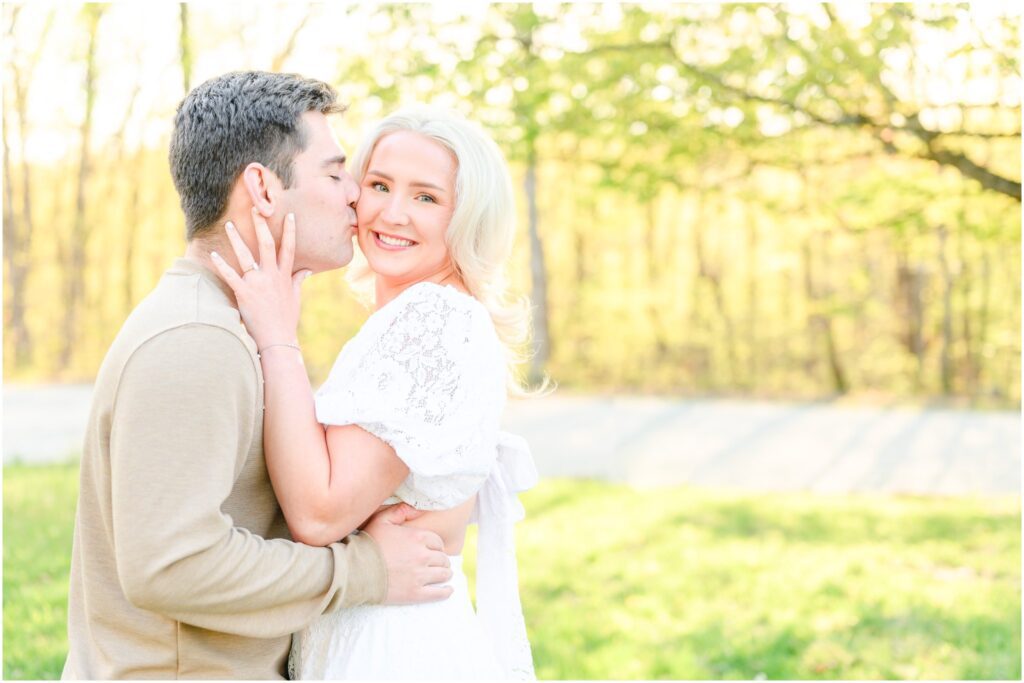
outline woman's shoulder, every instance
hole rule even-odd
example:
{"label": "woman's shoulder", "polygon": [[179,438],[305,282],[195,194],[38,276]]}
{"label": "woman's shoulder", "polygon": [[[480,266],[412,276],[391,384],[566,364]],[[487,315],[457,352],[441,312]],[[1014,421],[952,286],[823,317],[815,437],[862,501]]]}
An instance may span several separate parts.
{"label": "woman's shoulder", "polygon": [[423,281],[412,285],[405,289],[392,303],[402,300],[407,302],[418,301],[423,301],[444,303],[456,310],[470,310],[486,312],[481,303],[472,295],[449,284],[444,285],[427,281]]}
{"label": "woman's shoulder", "polygon": [[383,317],[392,322],[403,320],[417,321],[428,319],[435,325],[453,324],[462,319],[473,328],[488,327],[492,325],[490,316],[484,305],[473,296],[451,285],[442,285],[431,282],[420,282],[410,286],[378,312],[383,312],[390,309]]}
{"label": "woman's shoulder", "polygon": [[393,307],[381,320],[380,333],[384,336],[392,336],[392,332],[407,340],[411,337],[426,338],[433,337],[446,340],[446,345],[465,349],[472,348],[480,352],[500,343],[490,314],[486,307],[473,296],[450,285],[441,285],[430,282],[421,282],[410,286],[382,309]]}

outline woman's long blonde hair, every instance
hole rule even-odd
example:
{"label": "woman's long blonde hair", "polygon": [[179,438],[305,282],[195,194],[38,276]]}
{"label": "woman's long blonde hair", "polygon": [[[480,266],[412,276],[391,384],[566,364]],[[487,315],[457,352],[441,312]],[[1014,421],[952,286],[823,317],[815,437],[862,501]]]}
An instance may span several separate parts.
{"label": "woman's long blonde hair", "polygon": [[[352,169],[356,181],[361,182],[376,144],[386,135],[400,131],[415,132],[436,141],[452,152],[457,162],[455,189],[456,202],[446,235],[447,245],[454,269],[471,295],[485,307],[505,348],[509,374],[509,391],[515,395],[526,395],[519,368],[526,358],[525,349],[530,337],[530,308],[528,298],[512,298],[507,290],[506,269],[514,242],[516,209],[507,163],[497,145],[480,127],[450,110],[424,105],[404,107],[377,123],[365,137],[354,158]],[[350,269],[348,279],[355,290],[365,297],[369,294],[373,273],[366,264]]]}

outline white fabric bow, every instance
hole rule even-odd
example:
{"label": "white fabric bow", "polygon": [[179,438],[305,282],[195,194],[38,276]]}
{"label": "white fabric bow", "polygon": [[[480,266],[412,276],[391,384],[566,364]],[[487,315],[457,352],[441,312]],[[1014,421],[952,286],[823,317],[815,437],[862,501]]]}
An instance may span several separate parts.
{"label": "white fabric bow", "polygon": [[473,520],[479,524],[476,590],[477,614],[493,645],[499,665],[509,679],[534,680],[535,673],[520,600],[514,541],[514,524],[525,516],[525,511],[516,494],[531,488],[538,482],[538,474],[527,442],[521,436],[499,431],[497,460],[491,473],[479,492]]}

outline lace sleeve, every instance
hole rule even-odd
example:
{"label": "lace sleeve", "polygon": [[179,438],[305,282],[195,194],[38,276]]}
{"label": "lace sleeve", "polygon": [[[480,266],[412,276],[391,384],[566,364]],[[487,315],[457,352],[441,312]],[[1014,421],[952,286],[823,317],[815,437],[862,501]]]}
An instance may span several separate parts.
{"label": "lace sleeve", "polygon": [[498,426],[505,396],[503,359],[489,316],[478,302],[455,290],[423,282],[408,289],[374,315],[342,353],[324,386],[316,393],[317,420],[326,425],[355,424],[387,442],[410,469],[410,475],[395,494],[419,509],[446,509],[464,502],[482,486],[496,461]]}

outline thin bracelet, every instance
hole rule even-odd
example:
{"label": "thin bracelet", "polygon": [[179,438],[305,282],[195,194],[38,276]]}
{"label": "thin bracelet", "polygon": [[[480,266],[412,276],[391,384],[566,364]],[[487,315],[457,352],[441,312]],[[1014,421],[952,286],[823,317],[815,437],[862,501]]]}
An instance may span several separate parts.
{"label": "thin bracelet", "polygon": [[258,355],[264,352],[268,349],[275,347],[286,347],[294,349],[301,353],[301,349],[298,345],[286,343],[277,343],[275,344],[268,345],[257,351]]}

